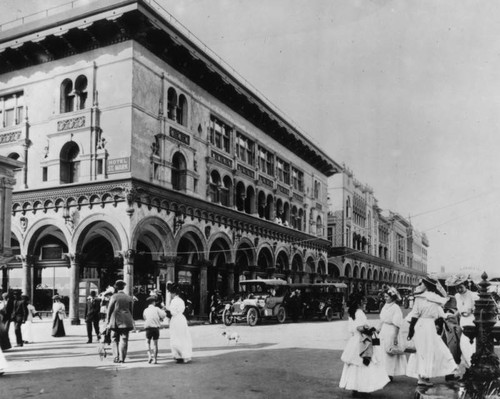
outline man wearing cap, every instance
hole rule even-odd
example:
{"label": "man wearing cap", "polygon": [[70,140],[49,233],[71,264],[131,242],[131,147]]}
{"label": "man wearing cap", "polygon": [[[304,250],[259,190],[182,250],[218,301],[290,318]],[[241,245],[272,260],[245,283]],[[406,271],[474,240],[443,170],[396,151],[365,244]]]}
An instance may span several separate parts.
{"label": "man wearing cap", "polygon": [[111,297],[108,308],[106,320],[107,325],[112,331],[112,339],[114,343],[113,350],[115,363],[124,363],[127,354],[129,333],[134,327],[134,323],[132,315],[133,309],[133,298],[125,293],[124,290],[126,283],[122,280],[117,280],[115,283],[115,289],[118,291]]}
{"label": "man wearing cap", "polygon": [[[147,345],[148,363],[157,363],[158,347],[159,332],[161,325],[162,321],[166,318],[166,313],[163,309],[159,308],[156,304],[157,300],[157,296],[151,296],[147,298],[148,307],[143,311],[144,326],[146,334]],[[151,350],[151,341],[153,341],[153,347]]]}
{"label": "man wearing cap", "polygon": [[100,330],[99,332],[100,307],[101,303],[100,299],[96,297],[96,291],[91,291],[89,297],[87,301],[85,312],[85,319],[88,339],[87,343],[92,343],[92,327],[93,325],[98,340],[99,340]]}

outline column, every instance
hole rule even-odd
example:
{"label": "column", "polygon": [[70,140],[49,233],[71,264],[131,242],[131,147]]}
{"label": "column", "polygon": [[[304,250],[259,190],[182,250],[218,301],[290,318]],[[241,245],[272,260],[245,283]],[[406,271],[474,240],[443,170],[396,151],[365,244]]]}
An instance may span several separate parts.
{"label": "column", "polygon": [[200,286],[200,300],[199,307],[200,311],[198,315],[203,316],[207,314],[206,310],[207,306],[207,299],[208,301],[207,294],[207,261],[205,261],[200,267],[200,278],[199,282]]}
{"label": "column", "polygon": [[80,258],[79,254],[75,253],[64,254],[70,263],[70,290],[69,317],[72,325],[80,325],[79,310],[79,264]]}
{"label": "column", "polygon": [[134,270],[134,264],[135,250],[130,249],[125,251],[120,252],[120,256],[123,260],[123,279],[126,284],[125,291],[128,295],[133,296],[133,288],[134,280],[133,282]]}
{"label": "column", "polygon": [[234,272],[235,264],[233,263],[228,263],[227,265],[226,263],[227,273],[227,295],[231,297],[234,293],[234,282],[235,284],[234,276]]}
{"label": "column", "polygon": [[22,266],[22,290],[23,294],[30,296],[32,300],[31,294],[32,296],[32,281],[31,277],[32,273],[31,270],[33,266],[34,260],[33,256],[29,255],[21,255],[17,257],[21,262]]}

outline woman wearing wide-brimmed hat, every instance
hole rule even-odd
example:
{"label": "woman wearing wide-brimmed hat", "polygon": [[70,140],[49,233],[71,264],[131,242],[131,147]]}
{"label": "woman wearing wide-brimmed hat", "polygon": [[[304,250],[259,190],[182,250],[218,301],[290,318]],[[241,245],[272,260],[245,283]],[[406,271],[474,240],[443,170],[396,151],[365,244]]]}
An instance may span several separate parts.
{"label": "woman wearing wide-brimmed hat", "polygon": [[[473,325],[474,315],[475,301],[479,299],[478,294],[469,290],[467,287],[467,277],[463,275],[453,275],[444,282],[449,287],[454,287],[456,291],[455,297],[456,301],[457,311],[456,313],[459,318],[459,323],[461,328],[468,325]],[[471,364],[471,357],[475,350],[475,342],[471,343],[468,337],[462,334],[460,340],[460,347],[462,354],[460,367],[462,375],[465,371],[464,368],[469,368]]]}
{"label": "woman wearing wide-brimmed hat", "polygon": [[58,294],[53,296],[52,319],[53,319],[52,334],[53,337],[65,337],[65,332],[63,320],[64,320],[66,315],[65,310],[65,305],[61,302],[61,298]]}
{"label": "woman wearing wide-brimmed hat", "polygon": [[407,317],[410,321],[408,339],[413,338],[416,350],[416,353],[411,354],[408,360],[407,372],[406,373],[408,377],[418,378],[418,385],[429,386],[433,385],[429,378],[445,376],[454,374],[458,368],[449,349],[441,338],[436,329],[436,323],[441,330],[444,322],[445,312],[444,314],[443,306],[448,300],[446,293],[440,284],[438,280],[432,277],[424,277],[415,291],[415,302],[412,310]]}

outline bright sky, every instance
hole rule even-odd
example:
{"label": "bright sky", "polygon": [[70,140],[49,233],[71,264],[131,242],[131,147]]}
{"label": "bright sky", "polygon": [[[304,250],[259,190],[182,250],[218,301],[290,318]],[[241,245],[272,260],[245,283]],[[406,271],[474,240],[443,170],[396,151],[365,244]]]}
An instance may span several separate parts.
{"label": "bright sky", "polygon": [[[429,237],[429,271],[437,271],[443,265],[450,272],[465,267],[479,268],[497,276],[500,253],[495,252],[500,221],[500,163],[499,159],[500,93],[500,26],[498,19],[500,4],[497,0],[418,0],[156,0],[283,111],[335,160],[348,166],[358,180],[373,187],[381,208],[389,209],[411,218],[413,225]],[[0,4],[0,23],[56,5],[68,3],[68,0],[2,0]]]}

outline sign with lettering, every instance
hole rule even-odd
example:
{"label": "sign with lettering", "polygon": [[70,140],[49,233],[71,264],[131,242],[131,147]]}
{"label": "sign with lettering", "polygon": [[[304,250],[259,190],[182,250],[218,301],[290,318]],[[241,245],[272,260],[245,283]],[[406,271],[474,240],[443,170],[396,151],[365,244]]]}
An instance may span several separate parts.
{"label": "sign with lettering", "polygon": [[231,167],[232,167],[232,160],[217,153],[213,151],[212,151],[211,155],[214,160],[226,166]]}
{"label": "sign with lettering", "polygon": [[187,145],[190,145],[190,136],[172,127],[170,127],[169,132],[170,137],[171,137]]}
{"label": "sign with lettering", "polygon": [[124,158],[108,159],[107,164],[107,173],[109,174],[118,173],[129,172],[130,170],[130,157],[122,157]]}

